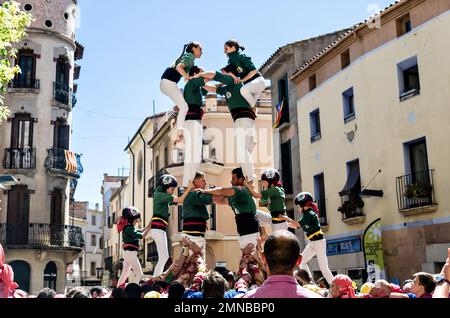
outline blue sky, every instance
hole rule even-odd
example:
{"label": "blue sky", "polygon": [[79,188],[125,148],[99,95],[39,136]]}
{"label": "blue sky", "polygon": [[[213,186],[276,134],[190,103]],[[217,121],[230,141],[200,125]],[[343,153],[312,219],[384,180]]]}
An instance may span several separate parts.
{"label": "blue sky", "polygon": [[152,101],[156,100],[156,112],[167,110],[172,104],[159,90],[160,77],[165,68],[180,54],[184,43],[191,41],[200,41],[204,48],[204,54],[197,64],[209,70],[215,70],[224,65],[227,60],[223,52],[223,43],[230,38],[238,39],[247,48],[246,53],[252,57],[256,65],[260,66],[279,46],[348,27],[367,18],[377,6],[382,10],[394,0],[316,0],[312,1],[300,0],[240,0],[218,1],[194,0],[190,1],[170,0],[121,0],[79,0],[80,16],[76,39],[85,46],[84,60],[78,62],[82,67],[77,97],[78,101],[73,117],[73,151],[83,154],[82,160],[85,171],[79,182],[75,198],[81,201],[89,201],[92,206],[101,200],[100,188],[104,173],[117,176],[119,167],[129,168],[129,157],[123,150],[145,118],[152,114]]}

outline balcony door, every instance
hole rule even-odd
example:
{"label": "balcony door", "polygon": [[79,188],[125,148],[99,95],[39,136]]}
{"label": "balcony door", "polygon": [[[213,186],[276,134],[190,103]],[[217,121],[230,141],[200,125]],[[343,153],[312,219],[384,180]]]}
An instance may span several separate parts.
{"label": "balcony door", "polygon": [[60,56],[57,61],[56,68],[56,77],[55,82],[62,85],[69,86],[69,80],[70,66],[69,62],[67,58],[63,56]]}
{"label": "balcony door", "polygon": [[33,142],[33,123],[34,121],[30,114],[16,114],[12,121],[11,146],[11,148],[22,149],[27,149],[32,148]]}
{"label": "balcony door", "polygon": [[28,241],[29,217],[30,193],[26,186],[22,185],[18,185],[12,187],[8,194],[7,219],[7,245],[27,245]]}
{"label": "balcony door", "polygon": [[28,169],[33,167],[33,153],[32,149],[33,145],[33,126],[34,120],[30,114],[16,114],[12,121],[11,130],[11,138],[10,145],[11,149],[7,150],[6,163],[6,167],[9,169]]}
{"label": "balcony door", "polygon": [[53,245],[60,245],[63,233],[62,228],[63,221],[62,212],[62,205],[63,201],[62,194],[61,190],[55,188],[51,193],[51,210],[50,221],[51,243]]}
{"label": "balcony door", "polygon": [[54,126],[54,148],[66,150],[69,150],[70,130],[70,126],[66,124],[66,122],[62,120],[57,120]]}
{"label": "balcony door", "polygon": [[21,73],[16,76],[15,80],[15,86],[22,88],[32,88],[34,87],[36,72],[36,57],[33,50],[29,50],[25,49],[26,50],[20,50],[17,57],[16,64],[21,68]]}
{"label": "balcony door", "polygon": [[[428,172],[429,168],[426,141],[423,139],[409,144],[409,149],[410,171],[413,183],[426,180],[420,180],[422,175],[429,176]],[[429,182],[429,177],[428,180]]]}

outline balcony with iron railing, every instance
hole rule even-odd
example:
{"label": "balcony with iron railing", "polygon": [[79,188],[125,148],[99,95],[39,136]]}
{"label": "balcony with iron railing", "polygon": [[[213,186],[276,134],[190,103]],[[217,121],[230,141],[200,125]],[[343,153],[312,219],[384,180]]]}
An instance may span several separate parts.
{"label": "balcony with iron railing", "polygon": [[36,168],[36,150],[32,148],[8,148],[10,149],[5,149],[5,153],[3,161],[3,168],[10,170],[31,170]]}
{"label": "balcony with iron railing", "polygon": [[31,78],[16,77],[16,78],[9,82],[8,85],[8,92],[11,93],[35,93],[35,94],[39,93],[40,87],[40,80]]}
{"label": "balcony with iron railing", "polygon": [[45,162],[45,166],[49,172],[64,176],[65,177],[79,179],[83,171],[83,167],[81,163],[81,155],[75,153],[67,150],[55,148],[50,148],[52,149],[48,149],[48,154]]}
{"label": "balcony with iron railing", "polygon": [[407,216],[435,212],[437,209],[437,204],[435,199],[433,178],[434,170],[426,170],[415,173],[402,176],[396,178],[396,185],[398,209],[401,214]]}
{"label": "balcony with iron railing", "polygon": [[364,208],[364,204],[363,200],[359,197],[355,198],[351,198],[348,200],[343,200],[341,207],[338,208],[338,210],[342,215],[342,221],[348,225],[359,224],[365,222],[366,218],[363,208]]}
{"label": "balcony with iron railing", "polygon": [[53,105],[60,108],[70,111],[71,111],[74,106],[74,101],[76,104],[76,99],[72,88],[69,86],[63,83],[54,82],[53,85]]}
{"label": "balcony with iron railing", "polygon": [[84,245],[84,241],[81,227],[66,225],[42,224],[35,224],[31,223],[27,224],[0,224],[0,241],[2,245],[8,248],[43,248],[66,249],[72,249],[81,250]]}

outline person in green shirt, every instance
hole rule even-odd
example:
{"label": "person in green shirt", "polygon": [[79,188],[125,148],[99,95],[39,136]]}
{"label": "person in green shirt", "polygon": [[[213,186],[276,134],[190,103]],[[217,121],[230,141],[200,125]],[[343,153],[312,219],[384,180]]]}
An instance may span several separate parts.
{"label": "person in green shirt", "polygon": [[251,58],[241,52],[246,49],[236,40],[228,40],[224,46],[224,52],[229,58],[228,64],[236,68],[238,72],[238,75],[233,77],[236,83],[242,83],[241,94],[250,105],[256,112],[256,104],[259,98],[266,87],[265,80],[261,74],[256,68]]}
{"label": "person in green shirt", "polygon": [[188,74],[192,77],[186,85],[184,89],[184,96],[189,108],[185,118],[184,131],[184,154],[185,152],[183,171],[183,187],[187,187],[189,185],[189,181],[193,179],[200,166],[202,158],[203,140],[203,131],[202,118],[204,112],[202,108],[203,102],[203,98],[208,92],[203,88],[209,80],[201,77],[197,78],[193,78],[196,75],[203,72],[203,70],[197,66],[193,66]]}
{"label": "person in green shirt", "polygon": [[327,247],[326,240],[322,231],[317,213],[318,211],[317,206],[314,202],[312,195],[308,192],[303,192],[298,195],[295,200],[295,204],[298,206],[302,216],[299,222],[306,236],[309,241],[302,254],[302,261],[300,267],[310,273],[307,263],[315,256],[317,256],[319,267],[324,277],[330,286],[333,279],[333,275],[330,270],[328,265],[327,250],[326,252]]}
{"label": "person in green shirt", "polygon": [[218,188],[206,190],[198,189],[196,190],[202,193],[220,197],[215,199],[217,204],[230,205],[235,214],[235,219],[239,236],[239,245],[241,250],[244,250],[250,243],[256,248],[259,237],[259,224],[256,215],[256,204],[251,194],[243,184],[245,179],[241,168],[237,168],[232,171],[232,187],[226,188]]}
{"label": "person in green shirt", "polygon": [[169,223],[169,218],[170,214],[169,210],[169,206],[174,205],[181,205],[193,187],[191,183],[181,197],[175,197],[173,194],[178,183],[175,177],[170,175],[162,175],[158,181],[158,185],[155,191],[153,199],[153,216],[151,220],[151,236],[156,245],[158,254],[158,262],[155,268],[154,273],[155,278],[163,273],[165,264],[169,258],[168,244],[167,239],[167,231]]}
{"label": "person in green shirt", "polygon": [[[300,228],[300,224],[288,217],[286,213],[285,196],[285,192],[282,186],[281,177],[279,171],[272,169],[270,169],[263,172],[261,178],[262,189],[260,193],[256,191],[253,185],[245,181],[244,184],[255,198],[259,199],[263,202],[267,202],[270,213],[270,223],[272,228],[272,232],[279,230],[288,230],[289,226],[295,229]],[[265,224],[268,216],[265,216],[262,211],[258,211],[258,218],[260,225]]]}
{"label": "person in green shirt", "polygon": [[205,174],[201,172],[197,172],[193,181],[193,185],[194,189],[189,194],[184,201],[182,217],[183,224],[182,229],[183,237],[187,237],[192,242],[193,242],[202,249],[202,257],[205,258],[206,254],[206,244],[205,235],[207,228],[207,222],[210,217],[207,207],[217,202],[218,197],[214,197],[210,194],[204,194],[195,190],[205,190],[207,183]]}
{"label": "person in green shirt", "polygon": [[256,135],[255,122],[256,116],[250,105],[241,94],[241,90],[242,84],[236,84],[233,79],[232,74],[237,74],[236,67],[228,66],[220,72],[209,72],[197,74],[197,77],[201,77],[222,83],[223,85],[217,87],[208,85],[204,87],[207,91],[221,95],[226,98],[228,107],[234,121],[234,127],[236,139],[236,148],[237,160],[241,167],[245,176],[248,177],[251,183],[255,179],[252,153],[256,145]]}
{"label": "person in green shirt", "polygon": [[142,230],[137,230],[135,227],[141,218],[141,215],[137,208],[133,207],[128,207],[122,210],[122,215],[117,222],[117,229],[119,233],[122,233],[122,240],[123,244],[122,247],[124,251],[123,254],[124,262],[121,277],[119,278],[117,286],[122,286],[127,280],[131,270],[132,270],[135,276],[135,282],[139,283],[143,276],[142,268],[137,255],[139,248],[139,240],[144,239],[150,231],[150,224]]}
{"label": "person in green shirt", "polygon": [[188,105],[183,96],[183,94],[177,85],[177,84],[183,76],[187,82],[191,79],[189,72],[194,65],[195,59],[201,58],[203,51],[201,44],[198,42],[191,42],[184,45],[182,53],[178,59],[168,68],[166,69],[161,78],[160,89],[163,94],[169,97],[178,108],[177,125],[177,136],[180,141],[183,135],[183,130],[185,123],[185,118],[188,111]]}

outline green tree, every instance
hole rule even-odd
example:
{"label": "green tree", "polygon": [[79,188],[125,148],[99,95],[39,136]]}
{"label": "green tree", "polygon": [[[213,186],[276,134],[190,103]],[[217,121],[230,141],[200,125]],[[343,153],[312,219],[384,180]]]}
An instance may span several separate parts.
{"label": "green tree", "polygon": [[20,68],[17,66],[11,66],[11,59],[15,59],[16,57],[17,50],[13,48],[13,44],[18,42],[26,36],[25,29],[29,27],[32,21],[31,15],[20,10],[20,4],[14,1],[6,1],[0,7],[0,123],[9,116],[10,112],[8,108],[5,104],[5,95],[8,83],[20,72]]}

